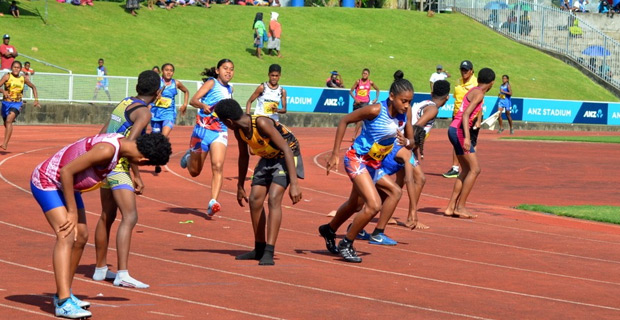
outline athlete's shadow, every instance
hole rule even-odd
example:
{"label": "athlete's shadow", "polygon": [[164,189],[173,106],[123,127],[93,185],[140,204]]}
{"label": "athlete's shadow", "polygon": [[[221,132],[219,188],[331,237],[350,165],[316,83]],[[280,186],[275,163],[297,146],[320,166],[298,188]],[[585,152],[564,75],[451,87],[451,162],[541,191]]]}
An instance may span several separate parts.
{"label": "athlete's shadow", "polygon": [[191,249],[179,248],[177,249],[173,249],[174,251],[189,252],[198,252],[215,253],[219,254],[232,256],[234,257],[252,250],[249,249],[245,250],[225,250],[205,249]]}
{"label": "athlete's shadow", "polygon": [[210,217],[203,211],[207,209],[206,208],[201,210],[198,208],[184,208],[172,207],[168,207],[168,208],[160,210],[162,212],[167,212],[180,215],[192,215],[209,220],[213,218],[211,217]]}
{"label": "athlete's shadow", "polygon": [[419,208],[418,211],[419,212],[427,213],[435,215],[443,215],[444,213],[445,212],[441,209],[436,207],[425,207],[423,208]]}
{"label": "athlete's shadow", "polygon": [[[332,257],[339,257],[339,255],[338,254],[334,254],[330,252],[326,249],[322,250],[310,249],[295,249],[295,253],[305,255],[310,254],[314,254]],[[365,256],[370,254],[368,252],[360,251],[356,250],[358,256]]]}
{"label": "athlete's shadow", "polygon": [[11,301],[26,305],[38,307],[42,312],[54,314],[54,307],[52,306],[53,302],[53,293],[43,293],[38,295],[36,294],[32,294],[14,295],[6,296],[5,299]]}

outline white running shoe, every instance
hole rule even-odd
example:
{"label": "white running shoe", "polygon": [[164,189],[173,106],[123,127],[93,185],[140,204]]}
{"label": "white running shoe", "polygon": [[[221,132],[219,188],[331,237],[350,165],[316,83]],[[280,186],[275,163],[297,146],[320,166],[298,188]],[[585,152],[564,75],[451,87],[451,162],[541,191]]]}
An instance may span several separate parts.
{"label": "white running shoe", "polygon": [[72,319],[84,319],[92,316],[92,313],[79,307],[74,301],[73,299],[67,299],[61,306],[55,305],[55,316],[67,318]]}
{"label": "white running shoe", "polygon": [[128,274],[127,274],[121,278],[118,274],[117,275],[113,283],[116,286],[135,288],[144,289],[149,288],[149,285],[139,281],[133,278]]}

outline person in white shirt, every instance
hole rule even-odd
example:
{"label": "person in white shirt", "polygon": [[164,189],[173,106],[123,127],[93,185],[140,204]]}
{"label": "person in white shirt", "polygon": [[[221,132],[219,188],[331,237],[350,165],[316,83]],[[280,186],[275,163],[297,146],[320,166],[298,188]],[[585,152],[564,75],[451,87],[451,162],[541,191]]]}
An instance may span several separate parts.
{"label": "person in white shirt", "polygon": [[445,80],[450,77],[450,74],[446,71],[444,70],[442,65],[437,65],[436,70],[436,72],[431,75],[430,78],[430,88],[432,93],[434,83],[439,80]]}

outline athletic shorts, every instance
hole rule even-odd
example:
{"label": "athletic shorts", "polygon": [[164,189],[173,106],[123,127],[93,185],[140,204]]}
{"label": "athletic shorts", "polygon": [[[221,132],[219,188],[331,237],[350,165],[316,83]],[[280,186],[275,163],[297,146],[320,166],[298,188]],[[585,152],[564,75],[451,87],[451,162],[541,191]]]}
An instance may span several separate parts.
{"label": "athletic shorts", "polygon": [[[30,186],[32,194],[44,213],[55,208],[61,207],[66,205],[65,199],[61,190],[42,190],[38,188],[31,182]],[[81,196],[81,192],[75,190],[74,195],[78,210],[79,209],[84,209],[85,207]]]}
{"label": "athletic shorts", "polygon": [[456,155],[464,155],[465,153],[476,153],[474,148],[475,144],[474,142],[470,143],[470,150],[467,152],[463,149],[464,135],[462,129],[458,130],[453,127],[449,127],[448,132],[448,136]]}
{"label": "athletic shorts", "polygon": [[[405,164],[397,161],[396,157],[397,153],[404,147],[401,145],[395,145],[392,150],[383,160],[381,164],[381,168],[377,176],[378,181],[382,176],[387,175],[392,175],[404,168]],[[414,168],[419,164],[412,152],[411,158],[410,156],[409,162]]]}
{"label": "athletic shorts", "polygon": [[161,133],[163,128],[165,127],[169,127],[171,130],[174,126],[174,121],[172,120],[166,120],[156,121],[152,120],[151,123],[152,133]]}
{"label": "athletic shorts", "polygon": [[380,177],[376,179],[377,172],[381,167],[381,162],[372,158],[367,154],[359,156],[352,147],[345,153],[344,160],[345,169],[350,179],[352,180],[361,174],[367,171],[375,183]]}
{"label": "athletic shorts", "polygon": [[196,125],[192,133],[190,141],[190,148],[192,152],[208,152],[210,149],[210,145],[215,142],[221,143],[227,146],[228,138],[228,132],[219,132],[207,129],[200,126]]}
{"label": "athletic shorts", "polygon": [[511,112],[512,104],[510,99],[499,99],[498,106],[498,108],[504,108],[506,111]]}
{"label": "athletic shorts", "polygon": [[108,176],[102,181],[101,188],[115,190],[119,190],[124,189],[132,191],[135,191],[132,179],[129,172],[119,171],[113,171],[108,174]]}
{"label": "athletic shorts", "polygon": [[[287,188],[290,183],[290,179],[287,171],[285,158],[279,158],[271,159],[261,158],[254,169],[254,174],[251,185],[268,186],[275,183],[285,188]],[[294,157],[296,169],[296,174],[299,179],[304,179],[304,169],[301,155]]]}
{"label": "athletic shorts", "polygon": [[104,89],[104,91],[109,91],[109,87],[108,86],[107,81],[98,81],[96,85],[96,89]]}
{"label": "athletic shorts", "polygon": [[16,117],[20,114],[22,106],[23,106],[23,102],[18,102],[2,101],[2,108],[1,112],[3,120],[7,119],[10,112],[16,113]]}
{"label": "athletic shorts", "polygon": [[363,102],[358,104],[354,103],[353,106],[353,110],[356,110],[368,105],[369,105],[369,102]]}

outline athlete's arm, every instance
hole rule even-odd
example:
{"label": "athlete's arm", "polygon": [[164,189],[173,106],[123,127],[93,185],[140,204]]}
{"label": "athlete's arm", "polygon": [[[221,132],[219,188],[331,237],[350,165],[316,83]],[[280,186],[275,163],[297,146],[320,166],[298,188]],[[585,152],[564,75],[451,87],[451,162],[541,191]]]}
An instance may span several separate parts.
{"label": "athlete's arm", "polygon": [[476,89],[469,92],[464,98],[469,100],[469,104],[467,108],[463,111],[462,120],[463,132],[464,136],[463,149],[467,151],[470,147],[471,140],[469,128],[469,119],[471,114],[477,105],[482,102],[484,95],[481,90]]}
{"label": "athlete's arm", "polygon": [[376,96],[374,100],[373,99],[372,104],[376,103],[378,101],[380,93],[380,91],[378,87],[375,83],[371,81],[371,85],[376,91]]}
{"label": "athlete's arm", "polygon": [[507,86],[507,91],[504,93],[511,95],[512,95],[511,85],[509,83]]}
{"label": "athlete's arm", "polygon": [[189,99],[189,92],[187,88],[178,80],[176,80],[177,88],[183,92],[184,96],[184,101],[183,103],[179,109],[181,111],[181,115],[185,115]]}
{"label": "athlete's arm", "polygon": [[[130,114],[130,119],[133,123],[130,133],[127,137],[128,141],[129,140],[135,141],[139,137],[149,124],[151,120],[151,113],[147,107],[141,107]],[[142,194],[144,187],[140,174],[139,168],[137,164],[130,164],[130,166],[134,176],[134,180],[133,178],[135,193],[138,194]],[[128,109],[131,109],[131,105]]]}
{"label": "athlete's arm", "polygon": [[266,117],[259,117],[256,121],[256,123],[259,133],[269,138],[276,147],[284,153],[287,170],[290,182],[289,195],[294,205],[301,200],[302,194],[298,184],[297,172],[293,153],[287,142],[276,128],[273,120]]}
{"label": "athlete's arm", "polygon": [[276,112],[283,114],[285,114],[287,111],[287,104],[286,100],[287,96],[286,91],[287,90],[283,89],[282,90],[281,104],[279,104],[283,107],[281,108]]}
{"label": "athlete's arm", "polygon": [[359,102],[355,99],[355,97],[354,93],[356,89],[359,82],[358,80],[357,82],[355,82],[350,91],[350,96],[354,99],[354,103],[355,103]]}
{"label": "athlete's arm", "polygon": [[25,84],[29,86],[32,90],[34,98],[34,106],[36,107],[40,107],[40,105],[38,99],[38,95],[37,90],[35,86],[29,79],[29,78],[24,77],[24,80]]}
{"label": "athlete's arm", "polygon": [[248,202],[248,198],[244,189],[244,184],[246,177],[248,169],[249,157],[248,146],[246,142],[241,139],[239,132],[239,130],[233,130],[238,143],[239,156],[238,161],[238,175],[237,196],[237,200],[240,206],[244,207],[243,201]]}
{"label": "athlete's arm", "polygon": [[6,92],[4,89],[4,84],[8,81],[9,75],[9,73],[6,74],[0,78],[0,93],[4,94],[3,95],[3,97],[5,97],[7,93]]}
{"label": "athlete's arm", "polygon": [[246,113],[250,114],[251,109],[251,105],[264,91],[264,85],[262,84],[260,84],[255,90],[246,103]]}
{"label": "athlete's arm", "polygon": [[200,88],[192,97],[190,101],[190,105],[196,108],[201,109],[206,113],[211,113],[212,111],[212,106],[209,106],[201,102],[200,103],[200,99],[206,95],[214,86],[214,79],[210,79],[204,83]]}

